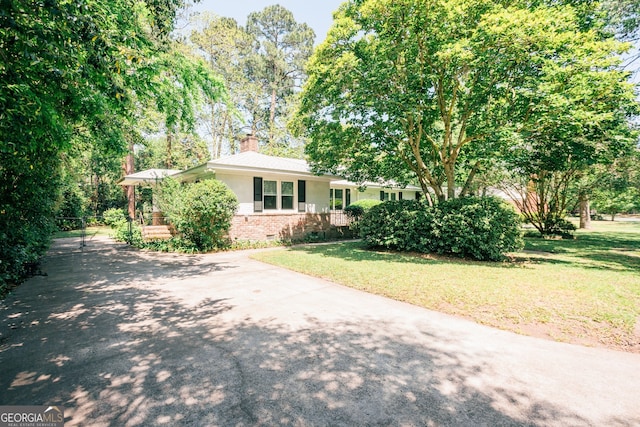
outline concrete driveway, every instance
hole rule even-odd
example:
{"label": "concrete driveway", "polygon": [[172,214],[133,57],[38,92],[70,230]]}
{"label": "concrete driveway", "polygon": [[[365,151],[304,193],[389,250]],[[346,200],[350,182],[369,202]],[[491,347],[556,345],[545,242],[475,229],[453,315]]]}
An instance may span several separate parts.
{"label": "concrete driveway", "polygon": [[139,252],[105,239],[94,239],[80,252],[76,241],[57,241],[41,267],[46,276],[33,277],[0,305],[0,405],[63,404],[67,426],[251,426],[256,425],[329,426],[413,425],[476,426],[530,425],[551,426],[640,426],[640,355],[563,344],[516,335],[361,292],[250,260],[247,252],[191,256]]}

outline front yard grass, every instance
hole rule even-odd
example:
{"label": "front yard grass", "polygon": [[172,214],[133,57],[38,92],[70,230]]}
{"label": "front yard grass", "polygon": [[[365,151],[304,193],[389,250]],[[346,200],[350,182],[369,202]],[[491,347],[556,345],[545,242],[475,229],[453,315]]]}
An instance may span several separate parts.
{"label": "front yard grass", "polygon": [[[97,235],[102,236],[110,236],[114,233],[111,228],[107,226],[88,226],[85,230],[85,237],[88,239]],[[53,238],[57,238],[82,237],[82,229],[77,229],[79,230],[58,231],[54,233]]]}
{"label": "front yard grass", "polygon": [[254,258],[351,287],[442,312],[471,319],[480,323],[524,334],[586,345],[601,346],[640,353],[640,222],[595,222],[592,231],[578,231],[576,240],[546,240],[527,236],[525,249],[504,262],[478,262],[430,255],[394,253],[368,250],[359,242],[298,246],[286,249],[255,254]]}

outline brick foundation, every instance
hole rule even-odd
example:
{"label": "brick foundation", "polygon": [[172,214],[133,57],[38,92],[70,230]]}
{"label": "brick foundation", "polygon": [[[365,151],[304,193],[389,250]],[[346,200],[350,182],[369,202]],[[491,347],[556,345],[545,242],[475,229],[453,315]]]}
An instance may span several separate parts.
{"label": "brick foundation", "polygon": [[326,234],[330,232],[330,214],[312,214],[306,213],[280,214],[262,213],[264,214],[240,215],[234,216],[229,233],[230,239],[249,240],[268,240],[272,239],[276,240],[291,241],[302,240],[312,233]]}

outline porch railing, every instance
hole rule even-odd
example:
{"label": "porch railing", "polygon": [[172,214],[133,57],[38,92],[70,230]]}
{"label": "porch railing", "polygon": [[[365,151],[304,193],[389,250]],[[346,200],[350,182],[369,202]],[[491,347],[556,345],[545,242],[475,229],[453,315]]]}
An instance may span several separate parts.
{"label": "porch railing", "polygon": [[351,220],[346,214],[343,210],[331,210],[330,213],[330,221],[331,225],[336,226],[346,226],[350,225],[351,221]]}

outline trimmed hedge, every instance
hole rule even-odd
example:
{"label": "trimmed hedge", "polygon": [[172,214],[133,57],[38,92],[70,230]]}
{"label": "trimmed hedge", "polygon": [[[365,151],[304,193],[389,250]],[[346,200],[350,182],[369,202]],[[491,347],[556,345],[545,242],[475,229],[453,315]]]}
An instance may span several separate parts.
{"label": "trimmed hedge", "polygon": [[450,200],[431,207],[419,201],[395,201],[385,202],[369,210],[360,221],[360,230],[361,236],[369,247],[382,247],[395,250],[445,254],[482,260],[501,260],[507,252],[520,250],[523,246],[520,228],[520,219],[511,206],[496,198],[488,197],[482,198],[471,197]]}
{"label": "trimmed hedge", "polygon": [[382,203],[382,201],[369,199],[363,199],[352,203],[348,206],[344,208],[344,212],[351,221],[350,228],[357,231],[359,227],[359,222],[365,213],[373,207],[378,205]]}

